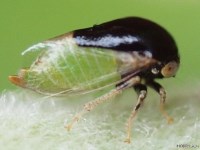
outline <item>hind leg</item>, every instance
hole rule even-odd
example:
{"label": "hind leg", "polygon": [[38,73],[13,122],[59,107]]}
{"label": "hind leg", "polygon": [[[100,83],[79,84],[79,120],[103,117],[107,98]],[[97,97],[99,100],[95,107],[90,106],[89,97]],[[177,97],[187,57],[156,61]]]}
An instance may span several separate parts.
{"label": "hind leg", "polygon": [[137,76],[135,77],[134,77],[124,82],[123,82],[116,86],[116,88],[112,90],[108,93],[107,93],[104,95],[98,98],[96,98],[96,99],[85,104],[83,108],[79,113],[74,116],[72,120],[66,127],[69,132],[70,130],[75,123],[78,122],[81,117],[86,113],[92,110],[98,106],[100,104],[109,100],[122,92],[123,90],[133,86],[134,85],[139,83],[140,82],[140,78]]}

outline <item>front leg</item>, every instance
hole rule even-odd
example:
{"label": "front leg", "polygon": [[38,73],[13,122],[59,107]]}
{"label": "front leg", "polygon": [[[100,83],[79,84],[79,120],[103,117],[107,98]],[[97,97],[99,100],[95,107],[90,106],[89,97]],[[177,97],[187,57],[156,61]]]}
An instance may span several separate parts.
{"label": "front leg", "polygon": [[164,106],[166,98],[166,93],[164,88],[158,83],[154,81],[149,81],[151,82],[147,82],[147,86],[148,85],[154,89],[155,91],[159,93],[160,97],[160,110],[161,112],[167,120],[167,121],[170,125],[173,121],[173,118],[169,116],[167,112],[165,111]]}
{"label": "front leg", "polygon": [[133,86],[138,95],[138,98],[136,106],[134,107],[129,118],[128,117],[127,126],[127,139],[126,137],[125,142],[130,143],[131,133],[131,131],[133,120],[142,104],[145,98],[146,98],[147,90],[146,86],[141,84],[137,84]]}

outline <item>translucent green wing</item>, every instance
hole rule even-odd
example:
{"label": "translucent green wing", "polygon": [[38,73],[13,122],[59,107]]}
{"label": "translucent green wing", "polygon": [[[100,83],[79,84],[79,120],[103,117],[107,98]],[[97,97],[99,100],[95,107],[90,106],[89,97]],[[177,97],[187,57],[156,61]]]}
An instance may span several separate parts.
{"label": "translucent green wing", "polygon": [[141,56],[136,53],[128,53],[105,49],[100,48],[82,47],[78,46],[73,39],[69,36],[64,36],[61,38],[57,38],[40,43],[34,45],[23,52],[22,54],[25,58],[25,62],[30,61],[29,64],[31,64],[24,67],[28,69],[22,69],[19,74],[20,79],[23,81],[23,87],[28,88],[41,93],[53,95],[66,94],[81,94],[86,93],[109,86],[114,85],[118,83],[122,80],[121,75],[131,72],[134,74],[143,68],[150,65],[151,56]]}

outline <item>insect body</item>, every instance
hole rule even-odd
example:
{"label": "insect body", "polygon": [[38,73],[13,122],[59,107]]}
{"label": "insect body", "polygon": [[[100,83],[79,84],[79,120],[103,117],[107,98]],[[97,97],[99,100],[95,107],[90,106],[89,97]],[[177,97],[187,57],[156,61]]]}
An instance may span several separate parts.
{"label": "insect body", "polygon": [[28,55],[34,53],[40,53],[28,69],[21,69],[18,76],[9,76],[10,81],[19,86],[31,89],[40,93],[57,95],[62,94],[80,94],[89,92],[109,86],[115,85],[115,88],[106,94],[86,104],[81,112],[76,115],[67,127],[68,131],[77,120],[85,113],[93,109],[99,104],[115,96],[128,88],[134,88],[138,95],[138,101],[131,114],[128,120],[127,127],[127,137],[126,142],[130,142],[131,130],[133,119],[146,96],[147,92],[147,86],[151,87],[159,93],[161,98],[160,103],[160,108],[163,115],[167,118],[168,122],[172,122],[172,118],[163,110],[166,95],[163,87],[154,80],[158,78],[174,77],[179,67],[180,60],[176,44],[171,35],[163,28],[154,22],[144,19],[136,17],[130,17],[115,20],[98,25],[89,28],[76,30],[74,31],[40,43],[33,46],[24,51],[22,55]]}

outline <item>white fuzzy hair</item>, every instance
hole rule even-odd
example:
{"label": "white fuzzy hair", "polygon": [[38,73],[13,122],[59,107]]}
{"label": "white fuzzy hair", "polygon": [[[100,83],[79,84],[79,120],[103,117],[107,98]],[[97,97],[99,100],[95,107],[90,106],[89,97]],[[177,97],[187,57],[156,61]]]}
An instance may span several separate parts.
{"label": "white fuzzy hair", "polygon": [[174,117],[174,122],[172,125],[168,125],[162,116],[159,111],[159,97],[154,94],[150,91],[143,107],[139,113],[133,124],[132,133],[132,141],[130,145],[123,142],[126,136],[124,126],[132,108],[136,102],[136,96],[129,90],[122,95],[108,103],[103,104],[93,111],[84,116],[72,129],[72,131],[67,132],[64,126],[81,107],[87,101],[92,100],[92,96],[71,97],[53,98],[54,97],[44,98],[43,96],[30,92],[22,90],[12,91],[6,91],[1,94],[0,101],[0,150],[84,150],[140,150],[156,150],[161,149],[165,150],[178,149],[177,145],[182,146],[181,144],[189,144],[187,146],[197,146],[191,149],[200,149],[200,99],[199,88],[195,88],[189,94],[187,89],[179,91],[168,91],[166,109],[169,114]]}

